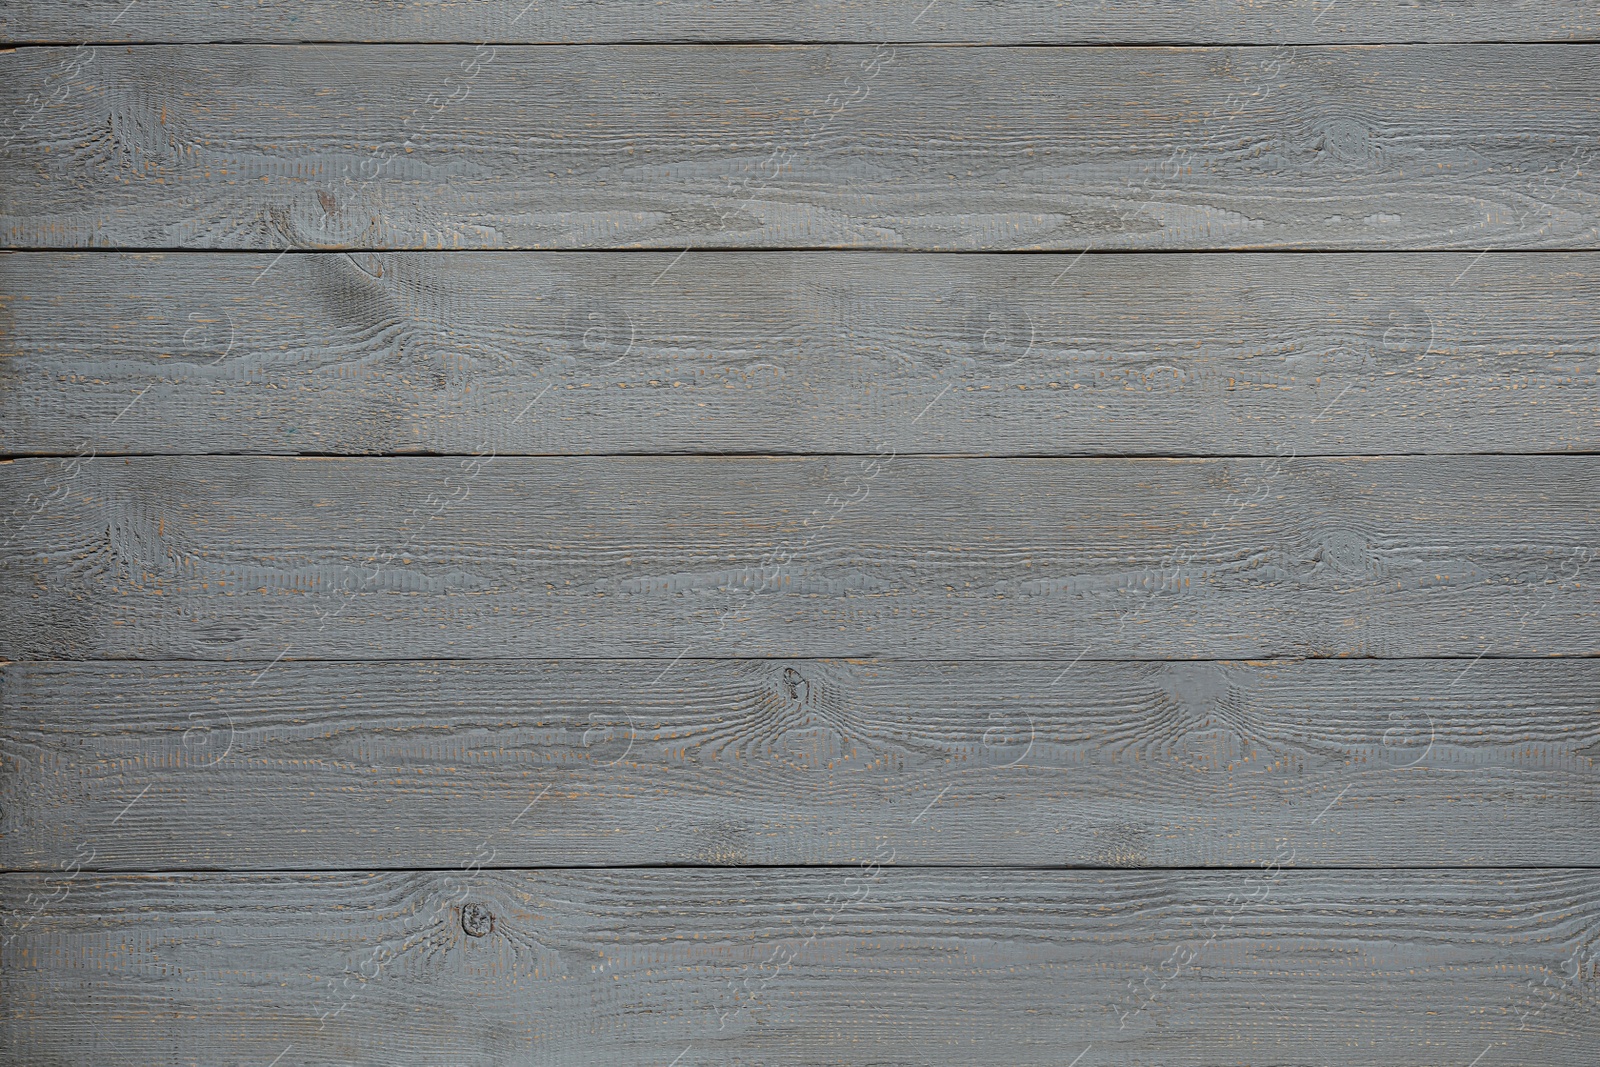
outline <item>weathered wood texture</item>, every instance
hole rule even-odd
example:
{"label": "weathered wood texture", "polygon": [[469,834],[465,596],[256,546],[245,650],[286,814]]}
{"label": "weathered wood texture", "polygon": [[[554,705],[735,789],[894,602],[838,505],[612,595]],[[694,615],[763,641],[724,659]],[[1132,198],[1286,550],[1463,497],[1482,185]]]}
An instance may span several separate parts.
{"label": "weathered wood texture", "polygon": [[[1295,454],[1523,452],[1600,449],[1600,256],[1588,253],[1046,255],[1036,256],[852,253],[651,253],[134,254],[28,253],[0,257],[0,446],[10,453],[351,453],[400,451],[531,453],[870,452],[890,436],[901,454]],[[538,396],[537,417],[516,417]]]}
{"label": "weathered wood texture", "polygon": [[33,918],[4,950],[6,1063],[185,1064],[306,1065],[563,1064],[912,1064],[1064,1067],[1092,1045],[1093,1064],[1237,1064],[1467,1067],[1591,1067],[1599,1040],[1600,871],[1311,872],[1281,869],[1294,852],[1296,829],[1285,825],[1282,845],[1252,870],[1194,873],[847,870],[248,874],[0,876],[5,910]]}
{"label": "weathered wood texture", "polygon": [[0,13],[0,64],[0,267],[0,658],[0,762],[0,1067],[580,1067],[584,1064],[1089,1067],[1594,1067],[1600,1043],[1600,509],[1600,7],[1563,0],[1190,0],[773,0],[194,0],[23,0]]}
{"label": "weathered wood texture", "polygon": [[1105,658],[1546,655],[1600,653],[1600,602],[1587,567],[1600,543],[1600,457],[1583,456],[1253,460],[893,459],[884,457],[319,459],[265,457],[26,459],[0,465],[0,493],[13,507],[0,557],[0,610],[11,623],[0,653],[9,658],[353,658],[607,656],[764,656],[1063,657],[1090,646]]}
{"label": "weathered wood texture", "polygon": [[1593,248],[1600,244],[1600,170],[1592,166],[1600,117],[1600,46],[1534,45],[1300,49],[731,47],[227,46],[23,49],[0,56],[0,110],[19,117],[0,174],[5,189],[0,237],[10,247],[368,248],[857,247],[968,250],[1103,248]]}
{"label": "weathered wood texture", "polygon": [[379,5],[351,0],[308,0],[244,3],[145,0],[129,7],[124,0],[14,0],[0,11],[0,38],[15,42],[93,41],[199,43],[249,40],[285,43],[306,41],[575,43],[734,42],[969,42],[1003,44],[1104,43],[1358,43],[1582,40],[1600,37],[1600,14],[1592,4],[1565,0],[1470,0],[1408,6],[1364,0],[1278,0],[1269,7],[1243,0],[1113,0],[1091,3],[1056,0],[874,0],[870,4],[849,0],[643,0],[597,3],[514,0],[397,0]]}
{"label": "weathered wood texture", "polygon": [[1291,832],[1301,866],[1600,866],[1600,660],[1132,664],[710,661],[663,661],[280,663],[263,675],[260,665],[13,663],[4,668],[0,715],[5,760],[0,865],[56,871],[92,838],[95,870],[453,868],[473,854],[487,827],[503,827],[480,864],[503,867],[630,864],[861,864],[891,848],[898,864],[1155,866],[1253,865]]}

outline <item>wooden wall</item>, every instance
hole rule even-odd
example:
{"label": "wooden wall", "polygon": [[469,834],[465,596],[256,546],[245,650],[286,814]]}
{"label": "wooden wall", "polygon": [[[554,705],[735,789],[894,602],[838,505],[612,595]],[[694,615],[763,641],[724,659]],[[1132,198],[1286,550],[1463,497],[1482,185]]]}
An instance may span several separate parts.
{"label": "wooden wall", "polygon": [[443,1067],[454,1064],[1589,1067],[1600,1057],[1600,607],[1600,10],[1578,2],[779,0],[21,1],[0,15],[0,744],[0,1063],[22,1067]]}

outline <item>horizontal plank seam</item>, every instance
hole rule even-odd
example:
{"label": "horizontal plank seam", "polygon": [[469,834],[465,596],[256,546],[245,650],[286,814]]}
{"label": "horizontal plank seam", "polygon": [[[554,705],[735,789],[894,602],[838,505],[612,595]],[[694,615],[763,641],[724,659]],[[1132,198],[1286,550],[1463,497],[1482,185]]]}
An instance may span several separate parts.
{"label": "horizontal plank seam", "polygon": [[[1461,458],[1467,460],[1530,456],[1554,460],[1588,458],[1600,454],[1594,450],[1527,453],[1471,452],[1433,453],[1343,453],[1309,456],[1243,453],[1178,455],[1133,453],[1113,455],[1081,454],[1040,454],[934,453],[929,456],[954,462],[990,463],[994,460],[1013,460],[1019,463],[1069,462],[1074,463],[1127,463],[1167,461],[1197,463],[1242,459],[1277,458],[1289,463],[1298,460],[1321,463],[1392,458],[1426,460]],[[796,453],[777,453],[769,451],[739,451],[690,453],[616,452],[584,454],[532,453],[525,456],[497,452],[507,458],[555,459],[573,463],[605,458],[672,461],[759,460],[836,459],[881,456],[879,452],[866,453],[823,451]],[[365,453],[312,452],[298,453],[229,453],[198,453],[194,458],[238,458],[264,461],[310,459],[331,459],[352,462],[383,459],[412,460],[457,457],[481,457],[484,453],[439,453],[407,452]],[[123,453],[118,457],[152,460],[173,460],[184,458],[184,453]],[[18,456],[17,459],[77,458],[78,452]],[[902,458],[910,453],[895,453]]]}
{"label": "horizontal plank seam", "polygon": [[[418,656],[363,658],[280,657],[271,661],[281,669],[298,664],[363,664],[367,663],[461,665],[580,663],[752,662],[775,663],[857,660],[883,664],[1025,664],[1054,665],[1060,660],[1035,658],[946,656],[937,658],[905,657],[868,652],[851,652],[814,655],[697,655],[585,656],[554,655],[520,658],[475,658]],[[1298,657],[1280,654],[1221,657],[1080,658],[1083,664],[1204,664],[1267,663],[1289,665],[1311,662],[1336,663],[1427,663],[1450,664],[1466,661],[1535,663],[1540,662],[1583,662],[1600,659],[1599,651],[1585,654],[1561,654],[1426,656],[1318,656]],[[0,660],[0,670],[12,666],[109,664],[166,665],[251,665],[269,661],[265,655],[259,658],[178,658],[100,657],[76,659],[51,658]]]}
{"label": "horizontal plank seam", "polygon": [[1092,257],[1133,256],[1304,256],[1309,257],[1394,255],[1399,256],[1480,257],[1564,255],[1600,256],[1600,248],[1575,246],[1533,247],[1502,246],[1480,252],[1465,248],[1329,248],[1299,247],[1265,248],[1250,246],[1187,249],[1155,248],[1094,249],[1092,245],[1039,249],[935,249],[896,247],[804,245],[732,247],[718,246],[599,248],[496,247],[447,249],[366,246],[330,249],[214,248],[199,246],[132,245],[50,246],[0,246],[0,256],[12,254],[55,255],[133,255],[276,256],[284,258],[368,254],[407,254],[421,256],[505,255],[510,254],[573,256],[694,254],[750,255],[794,254],[995,257],[1062,257],[1076,253]]}
{"label": "horizontal plank seam", "polygon": [[[885,862],[878,865],[884,869],[957,872],[1104,872],[1198,874],[1226,874],[1259,869],[1262,864],[1203,866],[1024,865],[1012,864],[962,865]],[[201,867],[185,868],[101,868],[85,866],[78,868],[80,874],[179,876],[206,874],[339,875],[459,873],[463,867],[457,866],[322,868],[293,867],[287,868]],[[472,870],[500,872],[603,871],[824,871],[861,867],[859,863],[792,864],[597,864],[518,866],[475,865]],[[1407,866],[1281,865],[1283,872],[1345,872],[1378,874],[1386,872],[1469,872],[1483,874],[1499,872],[1583,872],[1600,870],[1597,865],[1490,865],[1486,866],[1436,865]],[[54,876],[62,872],[54,869],[0,868],[0,876]]]}
{"label": "horizontal plank seam", "polygon": [[469,39],[429,39],[404,37],[386,40],[362,40],[339,38],[305,38],[297,39],[222,37],[60,40],[36,39],[0,41],[0,48],[19,50],[88,46],[99,47],[248,46],[271,47],[445,47],[490,44],[508,47],[553,48],[651,47],[670,48],[877,46],[938,49],[979,48],[1022,48],[1055,50],[1211,48],[1252,49],[1414,48],[1421,47],[1524,46],[1576,46],[1600,43],[1600,38],[1481,38],[1438,40],[1420,39],[1352,39],[1305,41],[1237,41],[1205,39],[1026,41],[955,39],[949,40],[858,38],[748,38],[732,39],[660,38],[625,38],[597,41],[528,40],[490,35]]}
{"label": "horizontal plank seam", "polygon": [[[693,662],[746,661],[801,662],[840,657],[726,655],[662,657],[569,656],[544,656],[476,658],[415,656],[403,659],[377,661],[440,664],[515,664],[565,662],[665,662],[671,659]],[[1219,663],[1264,662],[1288,664],[1312,661],[1306,657],[1203,657],[1131,659],[1083,656],[1082,663],[1148,663],[1152,662]],[[973,661],[955,657],[890,657],[872,657],[877,662],[902,663],[954,663],[966,661],[1003,664],[1051,664],[1055,660],[1038,657],[994,657]],[[1456,663],[1467,656],[1400,656],[1382,660],[1391,663]],[[287,657],[283,663],[318,663],[371,662],[367,660],[338,658]],[[0,668],[20,662],[72,665],[86,662],[78,659],[47,659],[16,661],[0,659]],[[183,664],[198,662],[246,662],[237,660],[199,661],[188,659],[137,659],[126,662]],[[1592,658],[1551,655],[1533,658],[1537,661]],[[1529,657],[1501,657],[1491,655],[1480,657],[1487,660],[1505,659],[1521,661]],[[1337,661],[1340,657],[1318,658],[1319,662]]]}
{"label": "horizontal plank seam", "polygon": [[[1123,451],[1087,452],[980,452],[896,451],[895,457],[959,460],[1084,460],[1173,461],[1284,459],[1278,452],[1211,453],[1154,453]],[[522,452],[497,448],[493,453],[499,458],[581,460],[612,458],[682,460],[699,459],[817,459],[878,458],[877,452],[755,451],[633,451]],[[331,459],[348,460],[478,458],[488,453],[440,451],[276,451],[128,452],[97,448],[94,454],[103,457],[174,460],[188,458]],[[1382,459],[1432,459],[1494,457],[1591,457],[1600,455],[1600,451],[1585,448],[1559,450],[1446,452],[1299,453],[1289,459],[1324,461]],[[40,460],[81,458],[81,452],[0,452],[0,461],[35,459]]]}

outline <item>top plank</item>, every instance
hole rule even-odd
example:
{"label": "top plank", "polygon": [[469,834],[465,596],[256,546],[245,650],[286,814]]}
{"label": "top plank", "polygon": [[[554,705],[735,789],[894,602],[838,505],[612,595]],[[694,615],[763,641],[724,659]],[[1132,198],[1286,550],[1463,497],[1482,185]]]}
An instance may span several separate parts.
{"label": "top plank", "polygon": [[838,0],[644,0],[598,3],[509,0],[393,0],[380,5],[352,0],[258,0],[254,3],[99,0],[18,0],[0,16],[0,36],[17,43],[74,41],[191,43],[249,41],[280,43],[485,41],[495,43],[833,42],[848,43],[898,42],[1024,44],[1199,43],[1364,43],[1580,40],[1600,36],[1600,8],[1573,0],[1438,0],[1402,5],[1375,0],[1279,0],[1268,8],[1246,0],[1100,0],[1094,3],[1053,0],[880,0],[868,4]]}
{"label": "top plank", "polygon": [[893,46],[585,47],[216,45],[22,49],[0,56],[0,114],[10,115],[0,172],[0,241],[12,248],[417,249],[440,248],[869,248],[953,251],[1187,249],[1599,249],[1600,45],[1527,45],[1355,48],[958,48]]}

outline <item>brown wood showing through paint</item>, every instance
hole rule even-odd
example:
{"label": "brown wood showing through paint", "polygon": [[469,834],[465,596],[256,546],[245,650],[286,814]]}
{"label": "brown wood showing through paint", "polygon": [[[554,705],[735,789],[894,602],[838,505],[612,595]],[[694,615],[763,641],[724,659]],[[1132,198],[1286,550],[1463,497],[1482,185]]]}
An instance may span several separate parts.
{"label": "brown wood showing through paint", "polygon": [[484,455],[456,459],[114,458],[14,461],[0,468],[0,483],[23,507],[0,551],[0,609],[12,622],[0,652],[9,658],[369,659],[542,657],[835,656],[1002,659],[1070,656],[1091,645],[1105,658],[1383,657],[1596,655],[1600,607],[1590,575],[1600,516],[1591,505],[1600,465],[1594,456],[1496,456],[1262,460],[1006,460],[873,457],[737,458],[521,458]]}
{"label": "brown wood showing through paint", "polygon": [[0,717],[7,725],[0,862],[7,868],[58,871],[82,839],[94,838],[93,869],[324,869],[351,866],[449,868],[474,850],[484,825],[507,827],[493,842],[494,866],[860,864],[891,848],[898,863],[974,866],[1252,866],[1293,830],[1298,864],[1377,867],[1600,864],[1595,778],[1600,752],[1600,660],[1241,663],[709,661],[686,657],[679,661],[519,661],[206,663],[14,663],[4,669]]}
{"label": "brown wood showing through paint", "polygon": [[181,4],[141,3],[124,7],[124,0],[15,0],[0,17],[0,36],[15,42],[76,40],[191,43],[251,40],[290,43],[306,41],[407,42],[471,41],[580,44],[698,42],[965,42],[999,44],[1158,43],[1368,43],[1584,40],[1600,37],[1600,13],[1580,0],[1454,0],[1450,3],[1395,5],[1354,0],[1280,0],[1269,7],[1243,0],[1044,2],[1037,0],[772,0],[728,3],[717,0],[657,0],[598,4],[536,3],[525,0],[394,0],[379,7],[340,0],[240,4],[201,0]]}
{"label": "brown wood showing through paint", "polygon": [[1290,254],[1037,256],[668,252],[659,253],[181,254],[23,254],[0,258],[0,288],[11,294],[0,334],[0,447],[13,454],[400,452],[592,453],[859,452],[1002,454],[1264,455],[1594,451],[1600,448],[1600,258],[1593,254]]}
{"label": "brown wood showing through paint", "polygon": [[[328,249],[868,248],[969,251],[1100,249],[1593,249],[1600,246],[1594,131],[1600,118],[1600,46],[1582,44],[1311,49],[724,47],[241,46],[102,48],[91,59],[51,47],[0,54],[0,109],[28,116],[1,162],[0,240],[15,248]],[[54,80],[64,89],[31,103],[30,88]],[[1517,127],[1506,130],[1507,101],[1515,101]]]}
{"label": "brown wood showing through paint", "polygon": [[1600,598],[1600,507],[1600,7],[1571,0],[763,0],[191,0],[18,0],[0,13],[0,360],[0,1067],[889,1067],[1594,1067],[1600,1047]]}
{"label": "brown wood showing through paint", "polygon": [[60,896],[7,949],[6,1035],[41,1061],[133,1067],[175,1055],[193,1062],[267,1064],[285,1051],[307,1067],[367,1062],[412,1067],[448,1062],[565,1064],[922,1063],[1062,1067],[1093,1045],[1097,1063],[1278,1064],[1437,1067],[1491,1052],[1499,1064],[1589,1067],[1600,1030],[1592,1005],[1600,970],[1600,871],[1311,872],[1283,869],[1297,835],[1286,826],[1283,847],[1246,870],[1199,872],[909,871],[880,865],[804,870],[441,871],[437,872],[0,876],[0,905],[16,909],[29,893]]}

